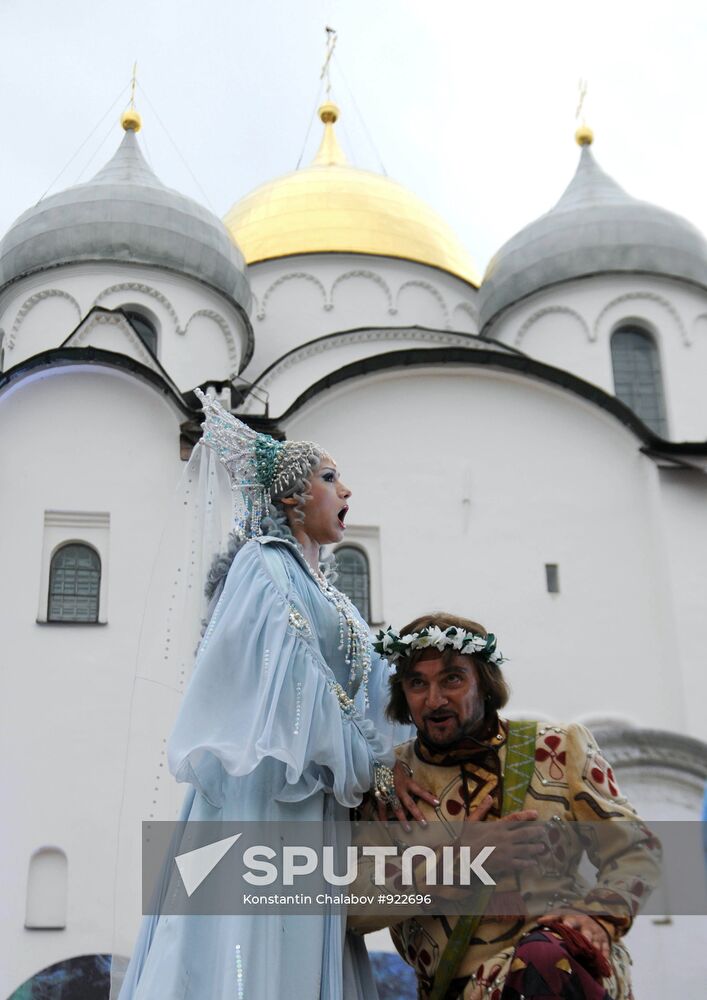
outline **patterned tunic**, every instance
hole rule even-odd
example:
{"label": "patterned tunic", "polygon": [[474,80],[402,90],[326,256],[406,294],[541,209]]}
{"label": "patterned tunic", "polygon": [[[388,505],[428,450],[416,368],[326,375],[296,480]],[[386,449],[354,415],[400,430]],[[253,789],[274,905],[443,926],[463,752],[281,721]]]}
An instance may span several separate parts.
{"label": "patterned tunic", "polygon": [[[572,900],[574,908],[599,914],[612,939],[611,974],[601,985],[612,1000],[629,1000],[632,996],[628,968],[631,961],[619,938],[628,930],[642,898],[656,882],[660,847],[619,790],[614,774],[588,730],[577,724],[557,725],[537,724],[534,767],[523,808],[537,810],[539,822],[547,824],[553,868],[553,894],[548,898],[547,880],[541,880],[535,867],[523,870],[512,884],[499,883],[498,891],[515,890],[522,895],[528,914],[538,917]],[[434,792],[441,804],[435,808],[422,801],[417,804],[427,819],[446,823],[452,840],[458,833],[460,821],[490,793],[495,801],[487,821],[501,818],[507,728],[502,722],[481,748],[477,744],[458,747],[437,756],[417,740],[397,748],[398,757],[413,771],[415,781]],[[532,916],[488,916],[483,918],[455,975],[454,990],[447,995],[465,1000],[499,1000],[513,964],[516,946],[538,923]],[[392,938],[402,958],[416,970],[421,998],[427,998],[439,962],[457,918],[431,914],[412,917],[391,927]],[[563,821],[625,820],[612,826],[612,836],[582,846]],[[584,848],[597,870],[596,884],[590,888],[577,872]],[[355,917],[349,921],[359,932],[371,931],[385,922],[380,918]],[[558,975],[572,976],[574,971],[565,958],[558,966]]]}

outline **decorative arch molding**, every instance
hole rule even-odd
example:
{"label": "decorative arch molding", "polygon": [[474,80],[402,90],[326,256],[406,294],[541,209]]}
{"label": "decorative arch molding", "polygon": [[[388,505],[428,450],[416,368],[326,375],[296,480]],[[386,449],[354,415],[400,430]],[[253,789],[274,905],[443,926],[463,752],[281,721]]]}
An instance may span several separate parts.
{"label": "decorative arch molding", "polygon": [[303,280],[313,284],[320,290],[322,297],[322,308],[326,310],[331,308],[325,287],[319,279],[314,275],[308,272],[290,272],[280,276],[274,281],[270,285],[265,292],[256,313],[257,320],[264,320],[266,316],[268,301],[276,289],[284,283],[294,280]]}
{"label": "decorative arch molding", "polygon": [[593,732],[599,744],[617,767],[630,768],[660,767],[674,770],[682,776],[689,775],[703,784],[707,779],[707,744],[696,738],[670,731],[649,729],[619,724],[602,724],[594,728]]}
{"label": "decorative arch molding", "polygon": [[237,373],[238,363],[238,348],[232,331],[224,317],[216,311],[208,308],[203,308],[194,312],[189,318],[182,332],[185,336],[188,332],[192,321],[198,317],[205,317],[212,320],[219,328],[222,333],[227,346],[229,360],[234,366],[234,373]]}
{"label": "decorative arch molding", "polygon": [[692,333],[702,335],[704,328],[701,323],[702,320],[707,327],[707,312],[700,312],[694,319],[692,323]]}
{"label": "decorative arch molding", "polygon": [[452,320],[453,322],[454,313],[459,312],[466,313],[471,318],[477,329],[479,324],[479,318],[478,311],[468,303],[463,301],[458,303],[457,303],[452,311]]}
{"label": "decorative arch molding", "polygon": [[447,330],[451,329],[449,309],[444,298],[436,287],[432,283],[419,279],[411,279],[403,283],[398,290],[395,301],[395,314],[399,311],[400,296],[404,289],[410,287],[419,287],[430,293],[435,299],[442,309],[444,321],[444,328]]}
{"label": "decorative arch molding", "polygon": [[155,358],[148,350],[142,340],[135,331],[127,319],[120,313],[102,311],[89,316],[77,331],[67,340],[67,346],[76,347],[84,346],[94,328],[104,325],[112,325],[120,327],[124,335],[136,352],[141,363],[151,368],[155,368]]}
{"label": "decorative arch molding", "polygon": [[393,302],[393,298],[391,290],[388,284],[378,273],[365,269],[355,269],[343,273],[338,276],[332,284],[327,305],[326,303],[325,308],[328,312],[334,308],[334,294],[336,289],[340,284],[349,279],[358,277],[370,280],[381,288],[386,296],[388,304],[388,314],[395,315],[397,310]]}
{"label": "decorative arch molding", "polygon": [[[324,336],[293,350],[274,363],[261,377],[256,384],[258,389],[267,390],[285,372],[310,358],[341,347],[364,343],[396,342],[402,339],[439,346],[446,346],[468,348],[470,340],[475,339],[473,334],[446,332],[420,328],[385,328],[383,329],[364,329]],[[258,400],[250,396],[243,406],[243,413],[248,415],[258,404]]]}
{"label": "decorative arch molding", "polygon": [[[610,311],[629,302],[633,303],[650,302],[658,306],[669,316],[685,346],[691,346],[692,340],[686,327],[679,313],[669,300],[655,292],[644,291],[625,293],[613,299],[602,308],[594,324],[592,340],[597,341],[601,327]],[[641,321],[641,317],[631,316],[620,317],[620,321],[627,320]],[[654,325],[648,320],[649,326]]]}
{"label": "decorative arch molding", "polygon": [[540,320],[546,316],[555,314],[571,316],[579,325],[586,337],[588,342],[596,341],[596,333],[593,335],[585,319],[575,310],[567,306],[561,305],[551,305],[539,309],[534,312],[522,323],[515,336],[514,341],[514,345],[519,347],[530,329]]}
{"label": "decorative arch molding", "polygon": [[7,341],[7,348],[12,349],[15,345],[16,335],[29,312],[40,302],[49,298],[59,298],[68,301],[74,308],[76,312],[77,323],[81,318],[81,308],[77,300],[69,293],[61,289],[51,288],[37,292],[27,298],[20,308],[16,316]]}
{"label": "decorative arch molding", "polygon": [[176,332],[181,335],[185,334],[185,329],[180,328],[179,321],[176,311],[171,303],[164,294],[153,287],[139,282],[121,282],[108,287],[102,290],[96,297],[93,304],[95,306],[110,295],[118,292],[129,291],[134,291],[139,292],[152,298],[160,303],[166,311],[174,323]]}

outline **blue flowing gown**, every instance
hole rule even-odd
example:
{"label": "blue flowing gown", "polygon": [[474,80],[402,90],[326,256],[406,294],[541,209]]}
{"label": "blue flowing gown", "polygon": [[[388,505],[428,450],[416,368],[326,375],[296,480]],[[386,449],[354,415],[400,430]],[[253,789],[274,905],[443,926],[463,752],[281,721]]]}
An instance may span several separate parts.
{"label": "blue flowing gown", "polygon": [[[352,686],[340,641],[340,618],[332,603],[324,597],[294,545],[266,537],[248,541],[236,556],[203,639],[169,745],[169,763],[175,777],[190,784],[181,818],[193,820],[228,820],[317,821],[327,828],[336,821],[348,821],[348,812],[371,787],[373,760],[392,763],[392,728],[384,721],[388,666],[373,652],[369,687],[370,708],[365,712],[359,678]],[[363,940],[346,934],[345,913],[331,912],[316,916],[160,916],[145,918],[120,994],[120,1000],[275,1000],[294,995],[300,1000],[373,1000],[377,996]],[[338,683],[356,702],[357,712],[343,715],[333,684]]]}

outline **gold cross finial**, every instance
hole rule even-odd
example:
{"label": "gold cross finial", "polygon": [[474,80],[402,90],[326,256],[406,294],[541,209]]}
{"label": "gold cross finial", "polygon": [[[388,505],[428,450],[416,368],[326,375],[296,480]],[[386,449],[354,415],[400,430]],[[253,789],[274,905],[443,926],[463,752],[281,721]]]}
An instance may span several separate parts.
{"label": "gold cross finial", "polygon": [[575,139],[579,146],[584,146],[591,145],[594,136],[591,128],[587,126],[584,111],[584,105],[588,88],[588,84],[586,80],[580,79],[578,83],[578,102],[575,114],[575,119],[580,122],[575,134]]}
{"label": "gold cross finial", "polygon": [[133,68],[132,76],[131,81],[131,88],[130,107],[134,109],[135,103],[136,75],[137,73],[137,62],[135,61]]}
{"label": "gold cross finial", "polygon": [[337,33],[335,29],[329,26],[325,26],[326,40],[326,57],[321,72],[320,79],[326,79],[326,98],[329,102],[331,91],[330,65],[337,39]]}
{"label": "gold cross finial", "polygon": [[578,85],[578,103],[575,114],[575,119],[579,121],[581,115],[582,123],[584,123],[583,109],[588,87],[587,81],[580,78]]}
{"label": "gold cross finial", "polygon": [[133,68],[131,80],[130,102],[128,107],[123,113],[121,117],[121,124],[124,130],[138,132],[141,127],[141,117],[135,108],[135,94],[136,84],[137,62],[135,62]]}

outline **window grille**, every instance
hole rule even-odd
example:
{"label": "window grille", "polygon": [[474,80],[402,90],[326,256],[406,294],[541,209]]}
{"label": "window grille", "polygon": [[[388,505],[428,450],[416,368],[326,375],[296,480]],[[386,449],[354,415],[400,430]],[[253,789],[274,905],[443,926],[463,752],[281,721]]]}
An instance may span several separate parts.
{"label": "window grille", "polygon": [[341,546],[335,551],[338,574],[336,586],[351,599],[365,621],[370,622],[370,570],[367,555],[361,550],[351,546]]}
{"label": "window grille", "polygon": [[98,614],[101,568],[100,559],[96,551],[88,545],[77,543],[72,543],[63,546],[55,553],[51,561],[49,580],[49,600],[47,621],[59,622],[98,622]]}
{"label": "window grille", "polygon": [[559,574],[559,564],[545,564],[546,584],[548,593],[560,593]]}
{"label": "window grille", "polygon": [[124,314],[142,341],[149,349],[153,354],[157,355],[157,332],[153,323],[141,313],[133,310],[123,310]]}
{"label": "window grille", "polygon": [[624,326],[615,331],[611,340],[611,352],[616,396],[629,407],[645,424],[663,438],[667,433],[667,426],[660,361],[657,348],[650,335],[638,327]]}

